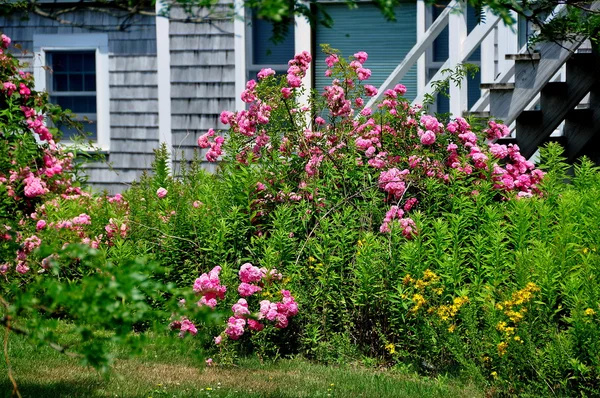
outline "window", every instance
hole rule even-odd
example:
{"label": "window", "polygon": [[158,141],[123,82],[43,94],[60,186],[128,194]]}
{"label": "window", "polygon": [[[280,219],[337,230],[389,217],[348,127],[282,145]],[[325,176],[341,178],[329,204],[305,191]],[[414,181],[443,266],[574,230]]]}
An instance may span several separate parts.
{"label": "window", "polygon": [[256,79],[256,75],[262,68],[271,68],[278,74],[286,74],[288,67],[288,61],[294,57],[295,43],[295,29],[293,21],[290,25],[288,32],[284,40],[275,44],[271,39],[273,35],[273,27],[270,22],[258,18],[248,10],[247,13],[251,15],[246,30],[246,40],[247,80]]}
{"label": "window", "polygon": [[[97,106],[95,53],[91,51],[85,51],[65,52],[55,51],[46,53],[46,60],[48,68],[47,89],[51,102],[59,105],[64,109],[69,109],[77,115],[77,120],[82,121],[84,129],[89,134],[88,138],[97,141]],[[70,140],[78,131],[60,126],[63,135],[62,140]]]}
{"label": "window", "polygon": [[[394,9],[397,20],[393,22],[387,22],[375,4],[371,2],[358,2],[358,10],[352,10],[344,3],[335,2],[323,3],[323,9],[332,17],[335,22],[332,28],[316,27],[315,37],[316,43],[314,52],[315,64],[315,88],[321,93],[324,87],[331,84],[331,78],[325,76],[326,65],[325,60],[326,55],[321,51],[320,44],[330,44],[332,48],[340,50],[343,57],[346,58],[361,50],[368,53],[368,59],[365,67],[372,71],[372,75],[366,83],[379,87],[402,61],[415,44],[417,36],[417,2],[411,1],[400,1]],[[417,95],[417,67],[415,64],[400,82],[407,87],[406,99],[412,100]]]}
{"label": "window", "polygon": [[[110,142],[109,81],[108,36],[104,33],[91,33],[89,34],[46,34],[42,35],[34,34],[33,44],[35,56],[34,69],[34,75],[36,83],[36,90],[40,91],[44,90],[48,92],[51,102],[71,110],[77,115],[76,119],[83,122],[84,131],[89,132],[89,138],[95,142],[95,146],[105,151],[109,150]],[[61,126],[57,126],[63,131],[62,141],[68,143],[77,131]]]}

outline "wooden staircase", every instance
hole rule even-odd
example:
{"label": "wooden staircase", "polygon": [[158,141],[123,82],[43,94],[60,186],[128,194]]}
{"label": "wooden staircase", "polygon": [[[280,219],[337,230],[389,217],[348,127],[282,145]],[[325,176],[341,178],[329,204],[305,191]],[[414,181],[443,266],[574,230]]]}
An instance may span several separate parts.
{"label": "wooden staircase", "polygon": [[[500,140],[506,142],[517,142],[523,155],[528,158],[532,156],[540,145],[551,139],[560,141],[565,147],[569,162],[585,153],[598,163],[598,144],[600,133],[600,55],[596,52],[574,52],[582,42],[565,44],[543,43],[535,53],[507,55],[507,59],[513,59],[515,63],[514,69],[515,83],[502,83],[482,84],[482,89],[489,89],[489,107],[491,115],[509,125],[516,122],[516,133],[515,137]],[[566,62],[566,78],[564,82],[552,82],[552,78],[562,67]],[[550,137],[563,121],[565,121],[562,137]],[[528,105],[539,95],[539,109],[526,110]],[[584,107],[580,106],[581,101],[590,92],[590,100]]]}

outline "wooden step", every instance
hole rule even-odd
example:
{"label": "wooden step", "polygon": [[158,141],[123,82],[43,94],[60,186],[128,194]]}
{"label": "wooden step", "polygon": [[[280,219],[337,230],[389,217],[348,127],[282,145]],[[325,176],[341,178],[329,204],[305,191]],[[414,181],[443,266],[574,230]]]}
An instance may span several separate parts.
{"label": "wooden step", "polygon": [[566,152],[567,158],[569,162],[573,162],[577,158],[585,154],[591,157],[595,157],[594,161],[600,165],[600,159],[597,153],[600,149],[599,141],[600,139],[600,83],[596,83],[590,93],[590,100],[588,108],[576,109],[569,111],[565,119],[564,134],[567,139]]}
{"label": "wooden step", "polygon": [[523,156],[530,157],[543,142],[546,138],[550,136],[567,116],[581,101],[595,84],[600,82],[600,74],[595,72],[600,69],[600,59],[594,54],[574,54],[567,62],[567,82],[549,82],[542,88],[540,102],[541,110],[525,112],[517,118],[516,136]]}
{"label": "wooden step", "polygon": [[512,54],[506,54],[505,57],[506,60],[523,61],[538,61],[542,58],[539,52],[530,52],[532,53]]}
{"label": "wooden step", "polygon": [[481,83],[480,86],[481,89],[498,90],[511,90],[515,88],[515,84],[513,83]]}

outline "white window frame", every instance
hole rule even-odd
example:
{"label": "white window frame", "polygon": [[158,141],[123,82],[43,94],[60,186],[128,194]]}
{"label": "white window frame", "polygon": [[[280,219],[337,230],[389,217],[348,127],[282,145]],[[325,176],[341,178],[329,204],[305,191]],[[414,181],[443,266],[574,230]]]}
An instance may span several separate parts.
{"label": "white window frame", "polygon": [[[96,71],[97,131],[96,147],[107,153],[110,149],[110,112],[108,34],[104,33],[91,33],[87,34],[33,34],[33,50],[35,55],[34,70],[35,87],[36,91],[47,91],[47,72],[46,53],[56,51],[94,51]],[[63,144],[73,144],[69,141],[64,141]]]}

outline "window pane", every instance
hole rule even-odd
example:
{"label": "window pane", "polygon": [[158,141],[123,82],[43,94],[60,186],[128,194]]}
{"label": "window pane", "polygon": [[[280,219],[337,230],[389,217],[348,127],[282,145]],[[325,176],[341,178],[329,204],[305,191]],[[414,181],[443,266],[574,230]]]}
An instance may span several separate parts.
{"label": "window pane", "polygon": [[53,76],[53,88],[52,86],[53,91],[67,91],[68,89],[68,75],[66,74],[60,74],[55,72]]}
{"label": "window pane", "polygon": [[82,54],[70,54],[69,57],[69,72],[82,72],[83,70],[83,58]]}
{"label": "window pane", "polygon": [[79,74],[70,74],[69,77],[69,87],[68,91],[83,91],[83,75]]}
{"label": "window pane", "polygon": [[50,98],[51,102],[56,104],[60,106],[64,109],[69,109],[75,113],[85,113],[87,114],[92,113],[96,113],[96,96],[56,96]]}
{"label": "window pane", "polygon": [[84,91],[96,91],[96,75],[94,74],[88,74],[84,75]]}
{"label": "window pane", "polygon": [[67,64],[67,54],[61,53],[52,53],[51,56],[52,64],[51,66],[54,72],[61,72],[66,71],[68,67]]}
{"label": "window pane", "polygon": [[95,54],[93,53],[87,53],[83,54],[83,70],[86,72],[94,72],[95,74]]}
{"label": "window pane", "polygon": [[282,42],[275,44],[270,40],[273,35],[272,30],[273,28],[271,23],[267,21],[253,17],[252,19],[253,63],[266,65],[273,64],[286,64],[294,55],[295,44],[294,41],[294,23],[290,24],[288,33]]}
{"label": "window pane", "polygon": [[[84,139],[87,140],[97,140],[97,124],[95,121],[91,122],[87,121],[81,121],[83,131],[86,133]],[[70,128],[66,126],[58,126],[60,131],[62,132],[62,141],[72,140],[73,137],[82,135],[74,128]]]}

